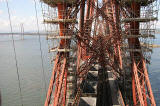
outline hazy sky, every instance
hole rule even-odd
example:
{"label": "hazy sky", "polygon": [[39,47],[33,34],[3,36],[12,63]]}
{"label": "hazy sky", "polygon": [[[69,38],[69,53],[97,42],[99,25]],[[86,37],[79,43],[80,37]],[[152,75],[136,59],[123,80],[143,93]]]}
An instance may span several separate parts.
{"label": "hazy sky", "polygon": [[[24,30],[27,31],[34,31],[32,30],[36,31],[37,29],[36,20],[35,7],[34,0],[8,0],[11,16],[12,24],[13,28],[13,32],[21,31],[20,30],[20,24],[23,23],[24,23]],[[8,16],[7,7],[5,0],[0,0],[0,32],[8,32],[10,31],[9,22]],[[36,0],[37,4],[38,16],[39,18],[40,30],[44,30],[44,26],[41,24],[43,23],[41,4],[39,1],[40,0]],[[157,28],[160,28],[160,21],[158,21],[157,26]],[[159,15],[159,20],[160,18],[160,13]]]}
{"label": "hazy sky", "polygon": [[[27,31],[37,30],[36,16],[35,9],[35,4],[34,0],[8,0],[10,10],[13,29],[14,32],[19,31],[20,31],[20,24],[23,23],[24,23],[24,30]],[[5,32],[10,30],[9,23],[8,12],[6,2],[5,0],[0,0],[0,30],[1,32]],[[37,6],[38,15],[39,19],[39,24],[43,24],[41,23],[43,22],[42,15],[41,3],[36,0]],[[41,30],[42,30],[44,26],[42,25],[40,26]]]}

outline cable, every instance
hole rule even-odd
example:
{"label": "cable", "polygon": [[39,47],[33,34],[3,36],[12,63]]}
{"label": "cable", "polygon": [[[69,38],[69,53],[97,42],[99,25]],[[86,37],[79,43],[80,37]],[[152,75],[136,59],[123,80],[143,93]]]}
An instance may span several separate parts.
{"label": "cable", "polygon": [[21,86],[19,73],[18,62],[16,53],[15,44],[14,37],[13,36],[13,32],[11,18],[10,11],[8,3],[8,1],[6,0],[7,7],[8,11],[9,20],[11,33],[12,33],[12,43],[14,51],[14,57],[16,65],[17,74],[18,80],[19,89],[20,93],[20,97],[22,106],[23,106],[23,100]]}
{"label": "cable", "polygon": [[[44,21],[45,17],[44,19],[45,15],[43,8],[42,1],[41,3],[41,7],[43,19]],[[51,60],[47,62],[51,63],[50,62],[52,60],[51,53],[47,53],[49,54],[48,59]],[[48,51],[50,49],[49,40],[47,40],[48,47]],[[50,65],[49,69],[50,68],[49,70],[53,71],[52,70],[52,62]],[[47,30],[45,23],[44,26],[45,32],[47,32]],[[47,34],[48,34],[49,33],[47,33]],[[48,38],[48,35],[47,36]]]}
{"label": "cable", "polygon": [[43,75],[44,81],[45,83],[44,82],[45,86],[45,90],[47,94],[46,81],[44,69],[43,58],[42,49],[41,44],[42,46],[41,41],[41,39],[39,29],[39,24],[38,19],[37,6],[36,1],[34,0],[35,4],[35,10],[36,14],[37,28],[38,28],[37,32],[39,36],[39,40],[40,48],[41,57],[41,61],[42,65],[41,63],[42,67]]}

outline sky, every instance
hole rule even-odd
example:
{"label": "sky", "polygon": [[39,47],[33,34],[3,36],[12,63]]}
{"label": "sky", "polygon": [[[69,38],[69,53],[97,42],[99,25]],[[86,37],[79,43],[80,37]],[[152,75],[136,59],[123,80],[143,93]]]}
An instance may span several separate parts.
{"label": "sky", "polygon": [[[8,0],[9,7],[10,11],[11,19],[12,24],[13,32],[20,32],[21,30],[20,24],[21,25],[23,23],[25,33],[26,32],[37,31],[36,15],[35,8],[35,4],[34,0]],[[6,2],[6,0],[0,0],[0,32],[10,32],[9,20],[8,16],[8,12]],[[39,26],[40,31],[44,31],[44,29],[42,13],[41,2],[40,4],[39,0],[36,0],[36,4],[38,13],[38,18]],[[160,22],[159,20],[157,23],[157,28],[160,28]],[[159,14],[159,19],[160,21],[160,12]]]}
{"label": "sky", "polygon": [[[8,0],[9,8],[10,12],[11,20],[13,31],[14,32],[20,32],[21,30],[20,24],[21,25],[23,22],[24,30],[25,32],[34,31],[38,30],[37,29],[37,21],[36,17],[35,4],[34,0]],[[10,31],[9,19],[7,5],[5,0],[0,0],[0,32],[6,32]],[[44,30],[43,20],[41,8],[41,3],[37,0],[36,1],[36,3],[38,15],[38,23],[39,21],[40,30]]]}

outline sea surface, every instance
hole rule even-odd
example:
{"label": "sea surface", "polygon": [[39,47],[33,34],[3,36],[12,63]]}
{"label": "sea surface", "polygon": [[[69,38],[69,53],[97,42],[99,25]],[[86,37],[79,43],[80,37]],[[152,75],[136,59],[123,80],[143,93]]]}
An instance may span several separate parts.
{"label": "sea surface", "polygon": [[[48,50],[48,46],[47,41],[45,37],[41,37],[41,42],[40,42],[39,41],[38,36],[25,36],[23,41],[22,39],[21,41],[21,37],[17,35],[18,36],[14,36],[15,40],[15,46],[17,58],[19,73],[19,81],[16,68],[14,55],[12,41],[11,36],[0,36],[0,88],[2,99],[2,106],[22,106],[21,104],[23,103],[23,106],[39,106],[43,106],[45,98],[46,91],[45,88],[47,89],[51,73],[50,56],[49,58]],[[41,55],[40,48],[40,43],[43,51],[42,52],[43,56],[44,72],[43,72]],[[21,94],[19,89],[19,88],[21,88]]]}
{"label": "sea surface", "polygon": [[[2,106],[23,106],[36,106],[43,106],[45,99],[46,91],[48,88],[48,86],[52,69],[52,64],[50,64],[51,55],[48,52],[48,42],[43,35],[42,37],[41,35],[41,41],[39,42],[38,36],[25,36],[23,41],[20,36],[14,36],[15,42],[15,47],[17,59],[18,67],[18,74],[17,72],[15,62],[14,54],[11,36],[5,36],[1,35],[0,38],[0,90],[2,98]],[[154,94],[156,100],[157,106],[160,106],[160,48],[154,48],[153,51],[151,58],[151,64],[147,66],[149,70],[149,75],[152,87]],[[156,39],[157,38],[154,42],[156,44],[160,44],[160,35],[156,35]],[[42,51],[42,59],[41,56],[40,45],[41,43]],[[42,63],[43,62],[44,70],[43,72]],[[19,75],[19,79],[18,81],[18,77]],[[21,91],[20,93],[20,89],[21,87]]]}

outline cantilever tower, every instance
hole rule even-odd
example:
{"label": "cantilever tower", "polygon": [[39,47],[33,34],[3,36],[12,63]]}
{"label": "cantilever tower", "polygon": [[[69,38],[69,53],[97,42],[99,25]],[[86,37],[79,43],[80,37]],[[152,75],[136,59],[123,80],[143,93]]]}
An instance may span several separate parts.
{"label": "cantilever tower", "polygon": [[120,105],[122,106],[129,105],[139,106],[156,105],[154,97],[148,75],[148,71],[145,65],[149,62],[151,51],[151,39],[154,38],[155,28],[155,21],[157,20],[158,4],[156,0],[41,0],[43,10],[44,22],[47,25],[46,30],[48,34],[47,39],[51,41],[49,52],[53,53],[53,60],[54,64],[50,82],[45,102],[45,106],[53,105],[54,106],[74,106],[78,105],[82,106],[95,105],[99,106]]}

